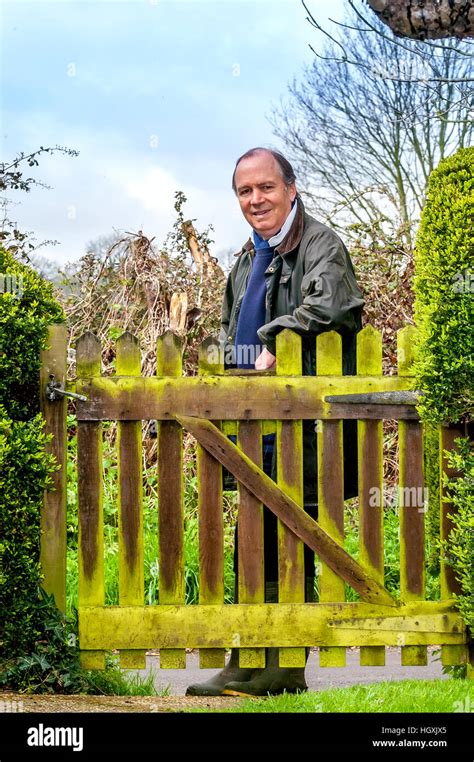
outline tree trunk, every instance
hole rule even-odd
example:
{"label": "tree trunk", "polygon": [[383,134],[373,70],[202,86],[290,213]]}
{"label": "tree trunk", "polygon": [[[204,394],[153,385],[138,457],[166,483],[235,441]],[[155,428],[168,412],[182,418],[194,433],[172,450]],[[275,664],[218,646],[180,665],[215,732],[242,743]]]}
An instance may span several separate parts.
{"label": "tree trunk", "polygon": [[419,40],[455,37],[460,38],[472,37],[474,33],[474,6],[470,0],[367,0],[368,4],[383,22],[388,25],[395,35]]}

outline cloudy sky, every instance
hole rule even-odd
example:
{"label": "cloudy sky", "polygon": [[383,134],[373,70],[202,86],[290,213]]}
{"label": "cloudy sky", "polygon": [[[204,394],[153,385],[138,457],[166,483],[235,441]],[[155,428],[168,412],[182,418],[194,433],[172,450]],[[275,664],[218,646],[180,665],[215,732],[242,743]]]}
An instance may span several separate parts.
{"label": "cloudy sky", "polygon": [[[21,151],[30,152],[42,146],[66,146],[81,152],[77,159],[57,154],[43,157],[33,175],[53,188],[18,194],[12,214],[22,229],[34,231],[37,240],[58,239],[61,245],[44,247],[42,253],[62,263],[81,257],[89,241],[117,230],[138,231],[162,241],[174,221],[174,192],[181,189],[188,198],[185,216],[197,219],[198,228],[214,225],[214,254],[239,247],[249,233],[229,184],[236,157],[255,144],[283,147],[273,135],[267,116],[286,92],[288,83],[314,58],[308,44],[320,49],[323,40],[307,21],[301,0],[92,0],[1,0],[1,145],[3,162]],[[344,0],[308,0],[308,5],[320,22],[341,18]]]}

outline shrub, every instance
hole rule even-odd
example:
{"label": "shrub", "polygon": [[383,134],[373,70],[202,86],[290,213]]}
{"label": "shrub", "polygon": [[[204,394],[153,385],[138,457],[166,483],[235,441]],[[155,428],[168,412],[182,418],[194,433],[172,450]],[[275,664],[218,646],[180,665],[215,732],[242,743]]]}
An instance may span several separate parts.
{"label": "shrub", "polygon": [[10,252],[0,248],[0,271],[3,287],[0,302],[0,501],[1,517],[2,585],[1,600],[4,625],[0,634],[2,654],[11,656],[27,651],[41,634],[41,613],[37,606],[40,577],[39,551],[40,547],[40,512],[44,488],[51,484],[50,474],[56,469],[53,458],[44,451],[48,438],[43,431],[44,422],[39,412],[39,381],[40,351],[46,344],[48,323],[63,320],[63,313],[53,296],[51,285],[42,280],[32,269],[16,260]]}
{"label": "shrub", "polygon": [[[472,413],[472,393],[474,378],[474,358],[472,351],[474,336],[474,273],[471,268],[474,240],[474,148],[459,149],[454,155],[442,161],[429,178],[426,202],[416,243],[414,288],[415,294],[415,320],[419,329],[419,345],[414,371],[418,387],[423,393],[418,409],[427,428],[425,466],[430,498],[428,524],[430,539],[439,531],[439,450],[434,437],[435,428],[439,423],[468,422]],[[445,477],[446,487],[457,512],[453,517],[454,528],[444,545],[445,559],[452,565],[463,592],[459,599],[459,609],[467,625],[473,625],[474,603],[472,595],[474,576],[473,462],[468,440],[460,440],[461,451],[449,454],[449,460],[462,471],[462,476],[452,482]]]}
{"label": "shrub", "polygon": [[44,489],[52,484],[51,475],[56,467],[54,459],[45,449],[50,437],[43,432],[44,421],[39,412],[39,384],[40,350],[46,346],[48,323],[63,321],[63,311],[54,298],[51,286],[29,267],[15,260],[11,254],[0,247],[0,274],[8,288],[3,288],[0,298],[0,550],[2,561],[0,576],[0,605],[2,613],[0,636],[0,686],[12,690],[47,692],[79,692],[122,693],[146,689],[152,691],[151,685],[129,686],[117,667],[108,662],[108,669],[99,676],[80,668],[77,640],[77,622],[67,620],[56,607],[53,597],[45,594],[41,587],[40,548],[40,516]]}
{"label": "shrub", "polygon": [[[39,411],[38,385],[40,362],[40,350],[46,346],[47,328],[48,324],[65,320],[62,308],[54,299],[52,285],[44,281],[33,269],[15,260],[11,253],[0,248],[0,277],[2,281],[0,304],[0,404],[5,408],[5,413],[15,420],[29,420]],[[16,284],[15,293],[9,293],[5,287],[8,282]]]}
{"label": "shrub", "polygon": [[458,451],[449,453],[448,458],[449,466],[460,472],[461,476],[451,480],[445,475],[445,485],[447,489],[447,500],[453,505],[455,512],[450,515],[454,526],[444,544],[444,548],[446,560],[452,567],[461,589],[461,594],[456,596],[458,608],[467,626],[474,629],[474,452],[472,446],[468,439],[462,438],[456,440]]}
{"label": "shrub", "polygon": [[40,525],[39,516],[43,490],[51,484],[50,474],[55,470],[54,457],[45,453],[45,446],[49,438],[42,430],[43,422],[40,414],[28,421],[13,421],[8,417],[4,408],[0,406],[0,538],[0,549],[2,561],[0,602],[3,626],[1,633],[0,654],[10,656],[24,653],[41,634],[41,614],[36,605],[40,575],[39,551],[40,547]]}
{"label": "shrub", "polygon": [[415,294],[415,320],[420,330],[420,343],[418,349],[418,359],[414,371],[418,381],[418,388],[425,393],[418,410],[425,421],[448,423],[461,420],[472,407],[472,390],[474,386],[474,358],[472,352],[474,337],[474,316],[473,311],[474,273],[472,269],[472,257],[474,242],[474,147],[461,149],[452,156],[442,161],[432,173],[428,182],[426,202],[416,243],[414,288]]}

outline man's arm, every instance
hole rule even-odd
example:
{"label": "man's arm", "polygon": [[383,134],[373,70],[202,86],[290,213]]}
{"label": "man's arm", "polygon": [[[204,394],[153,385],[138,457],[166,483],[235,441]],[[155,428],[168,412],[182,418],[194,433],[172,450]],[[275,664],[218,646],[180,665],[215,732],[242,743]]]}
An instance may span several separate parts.
{"label": "man's arm", "polygon": [[314,235],[306,248],[305,257],[305,273],[301,283],[302,303],[290,314],[279,317],[263,326],[258,332],[259,337],[270,354],[275,355],[276,349],[276,335],[287,327],[311,341],[319,333],[345,327],[349,332],[357,329],[354,310],[363,306],[364,302],[356,283],[343,245],[338,236],[330,231],[323,231]]}

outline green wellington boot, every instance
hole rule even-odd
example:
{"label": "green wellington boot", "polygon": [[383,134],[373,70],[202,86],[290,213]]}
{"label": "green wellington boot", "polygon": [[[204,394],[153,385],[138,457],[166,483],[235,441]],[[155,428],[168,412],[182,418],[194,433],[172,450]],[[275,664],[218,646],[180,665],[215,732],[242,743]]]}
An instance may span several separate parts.
{"label": "green wellington boot", "polygon": [[229,682],[236,681],[239,685],[243,685],[245,681],[250,679],[255,670],[250,668],[240,668],[238,663],[239,657],[239,653],[238,649],[232,649],[230,659],[225,668],[216,675],[205,682],[193,684],[188,687],[185,695],[190,696],[220,696],[224,694],[224,689]]}
{"label": "green wellington boot", "polygon": [[[259,696],[276,695],[284,693],[297,693],[307,691],[307,685],[305,679],[305,668],[285,668],[279,667],[279,648],[267,648],[266,653],[266,667],[262,669],[254,669],[250,678],[243,681],[233,680],[227,683],[223,691],[223,695],[242,696]],[[265,594],[266,602],[273,603],[278,602],[278,582],[268,582],[265,587]],[[309,649],[306,650],[306,657],[308,657]]]}
{"label": "green wellington boot", "polygon": [[278,666],[279,648],[268,648],[266,652],[266,669],[254,669],[251,678],[246,681],[234,681],[228,682],[223,691],[223,695],[240,696],[259,696],[276,695],[284,693],[294,693],[305,692],[307,688],[305,677],[305,668],[282,668]]}

